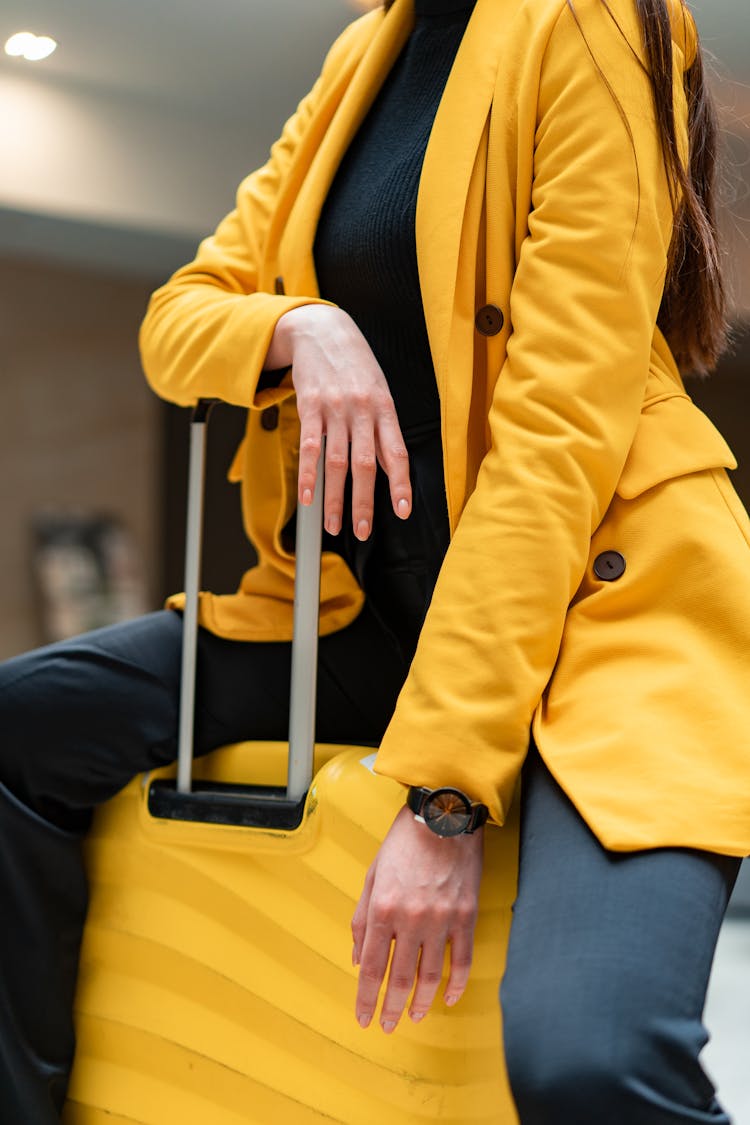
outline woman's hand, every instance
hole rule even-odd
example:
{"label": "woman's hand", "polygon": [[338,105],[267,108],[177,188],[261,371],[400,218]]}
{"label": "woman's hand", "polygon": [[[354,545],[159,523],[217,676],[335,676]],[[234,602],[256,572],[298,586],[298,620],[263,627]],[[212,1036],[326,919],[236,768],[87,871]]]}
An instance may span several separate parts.
{"label": "woman's hand", "polygon": [[322,305],[307,305],[291,310],[279,319],[266,360],[269,369],[291,365],[301,426],[299,473],[299,501],[304,504],[312,503],[322,436],[326,436],[325,475],[325,528],[333,535],[340,531],[344,514],[344,490],[350,459],[352,476],[352,518],[355,535],[361,540],[367,539],[372,528],[374,491],[377,463],[387,472],[394,512],[405,520],[410,513],[412,501],[408,456],[386,379],[368,344],[350,316],[339,308]]}
{"label": "woman's hand", "polygon": [[416,1023],[426,1015],[433,1002],[441,979],[446,945],[450,943],[450,974],[443,998],[448,1005],[455,1004],[466,988],[471,962],[483,852],[483,832],[443,839],[434,834],[405,807],[398,813],[366,877],[364,889],[352,921],[354,963],[360,965],[356,1013],[360,1026],[367,1027],[373,1018],[393,942],[394,950],[380,1016],[382,1030],[391,1033],[397,1024],[417,979],[408,1014]]}

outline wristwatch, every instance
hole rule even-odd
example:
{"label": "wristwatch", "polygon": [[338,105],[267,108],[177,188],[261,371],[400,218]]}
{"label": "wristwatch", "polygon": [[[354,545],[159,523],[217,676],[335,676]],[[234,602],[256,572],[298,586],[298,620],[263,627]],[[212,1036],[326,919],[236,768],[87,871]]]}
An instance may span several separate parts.
{"label": "wristwatch", "polygon": [[451,787],[443,787],[435,789],[412,787],[408,790],[407,805],[417,818],[421,819],[437,836],[448,837],[472,833],[487,822],[489,812],[487,806],[473,801],[461,790]]}

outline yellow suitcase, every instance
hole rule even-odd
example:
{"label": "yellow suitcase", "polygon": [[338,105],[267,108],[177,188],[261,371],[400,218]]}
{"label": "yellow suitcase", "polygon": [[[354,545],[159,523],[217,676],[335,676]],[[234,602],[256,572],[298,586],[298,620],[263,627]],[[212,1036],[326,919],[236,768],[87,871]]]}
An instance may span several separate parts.
{"label": "yellow suitcase", "polygon": [[390,1037],[375,1024],[364,1032],[354,1018],[356,971],[351,964],[350,920],[369,864],[404,797],[399,785],[373,774],[371,750],[312,744],[321,499],[297,515],[299,543],[290,743],[246,743],[221,749],[191,765],[194,646],[206,409],[197,411],[192,436],[180,760],[176,768],[141,776],[98,812],[86,847],[91,893],[76,999],[77,1052],[63,1125],[291,1125],[324,1121],[363,1125],[424,1123],[514,1125],[517,1121],[504,1072],[497,987],[503,968],[517,868],[517,824],[488,831],[472,979],[461,1002],[451,1010],[439,1004],[421,1025],[404,1020]]}

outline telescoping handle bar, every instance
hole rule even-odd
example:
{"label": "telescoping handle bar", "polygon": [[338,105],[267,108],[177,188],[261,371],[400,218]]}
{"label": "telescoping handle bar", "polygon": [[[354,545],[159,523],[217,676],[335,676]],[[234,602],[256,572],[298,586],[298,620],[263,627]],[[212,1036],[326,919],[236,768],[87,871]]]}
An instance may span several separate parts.
{"label": "telescoping handle bar", "polygon": [[315,731],[322,532],[323,512],[325,439],[323,437],[316,475],[316,484],[312,505],[306,506],[298,503],[296,526],[296,558],[291,680],[287,800],[300,801],[311,786],[314,767],[314,735]]}
{"label": "telescoping handle bar", "polygon": [[187,519],[185,561],[185,602],[183,618],[180,707],[179,720],[177,790],[182,793],[190,793],[192,782],[198,614],[204,500],[206,429],[215,400],[204,399],[199,401],[193,412],[190,430]]}
{"label": "telescoping handle bar", "polygon": [[153,781],[149,793],[149,809],[152,815],[166,818],[288,828],[299,822],[305,797],[313,777],[322,530],[324,446],[321,450],[313,503],[308,506],[298,505],[296,524],[296,557],[287,790],[201,783],[194,786],[192,778],[199,590],[203,524],[206,430],[214,399],[201,399],[192,413],[190,443],[181,680],[176,790],[169,782]]}

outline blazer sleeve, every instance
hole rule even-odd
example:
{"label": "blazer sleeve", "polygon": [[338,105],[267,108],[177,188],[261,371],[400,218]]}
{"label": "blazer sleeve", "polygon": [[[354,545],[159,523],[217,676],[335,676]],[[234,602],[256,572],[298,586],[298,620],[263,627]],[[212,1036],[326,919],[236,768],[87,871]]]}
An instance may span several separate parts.
{"label": "blazer sleeve", "polygon": [[[412,665],[376,760],[375,769],[404,783],[429,786],[456,785],[488,805],[494,821],[503,823],[529,742],[530,725],[558,656],[567,608],[584,575],[592,535],[609,506],[639,420],[656,320],[662,295],[673,216],[645,67],[607,14],[608,5],[577,0],[580,28],[565,4],[547,42],[539,80],[532,205],[510,295],[511,336],[490,409],[491,444],[447,552]],[[685,120],[684,98],[677,96],[678,123]]]}
{"label": "blazer sleeve", "polygon": [[147,380],[157,394],[180,405],[193,405],[199,397],[216,397],[232,404],[262,408],[293,393],[289,379],[279,388],[265,387],[256,400],[256,387],[278,318],[288,311],[303,304],[326,303],[313,296],[282,296],[259,290],[261,268],[276,203],[322,98],[359,39],[363,20],[357,20],[346,29],[331,48],[317,82],[285,126],[279,139],[272,147],[268,163],[241,182],[236,197],[236,207],[200,245],[195,260],[178,270],[151,298],[140,332],[141,360]]}

